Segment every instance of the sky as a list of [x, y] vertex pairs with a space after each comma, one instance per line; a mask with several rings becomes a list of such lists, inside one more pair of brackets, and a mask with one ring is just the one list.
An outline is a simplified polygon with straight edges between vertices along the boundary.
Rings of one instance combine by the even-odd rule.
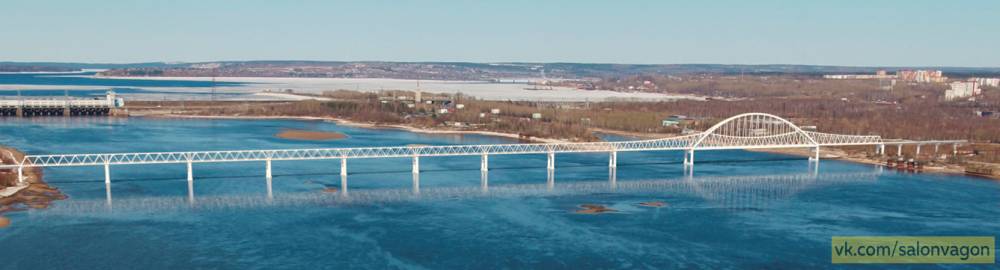
[[155, 1], [131, 0], [74, 1], [0, 0], [0, 61], [49, 61], [103, 63], [158, 62], [187, 62], [237, 60], [421, 61], [622, 63], [645, 64], [793, 64], [867, 66], [946, 66], [999, 67], [1000, 59], [1000, 1], [928, 1], [918, 0], [896, 1], [815, 0], [805, 1], [671, 1], [667, 0], [603, 1], [572, 0], [532, 1], [511, 0], [497, 1], [221, 1], [203, 0]]

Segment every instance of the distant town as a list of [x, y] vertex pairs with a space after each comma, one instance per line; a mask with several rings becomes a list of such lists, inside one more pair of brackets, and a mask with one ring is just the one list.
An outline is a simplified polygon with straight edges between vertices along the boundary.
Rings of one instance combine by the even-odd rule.
[[965, 98], [973, 98], [982, 94], [981, 86], [992, 87], [1000, 87], [1000, 78], [970, 77], [963, 80], [951, 80], [943, 74], [942, 70], [900, 70], [893, 74], [888, 74], [886, 70], [879, 70], [874, 74], [849, 74], [823, 75], [827, 79], [854, 80], [879, 80], [880, 89], [891, 91], [897, 82], [916, 83], [948, 83], [949, 88], [944, 93], [944, 99], [950, 101]]

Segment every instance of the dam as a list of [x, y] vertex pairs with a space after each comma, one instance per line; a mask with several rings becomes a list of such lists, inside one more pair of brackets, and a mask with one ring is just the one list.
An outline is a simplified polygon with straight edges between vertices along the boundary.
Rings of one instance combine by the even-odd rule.
[[98, 97], [87, 99], [71, 99], [67, 97], [62, 99], [48, 98], [22, 98], [7, 100], [0, 100], [0, 116], [5, 117], [27, 117], [50, 116], [93, 116], [116, 115], [118, 111], [124, 108], [125, 103], [123, 98], [117, 96], [114, 91], [108, 91], [103, 99]]

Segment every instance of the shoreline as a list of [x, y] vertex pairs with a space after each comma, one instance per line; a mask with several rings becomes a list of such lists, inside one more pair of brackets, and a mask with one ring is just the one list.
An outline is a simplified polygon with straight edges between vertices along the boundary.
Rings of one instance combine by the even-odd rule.
[[[37, 167], [30, 167], [24, 170], [24, 183], [17, 183], [17, 175], [13, 169], [6, 169], [0, 172], [0, 187], [4, 187], [0, 192], [0, 220], [5, 219], [4, 214], [8, 212], [21, 211], [29, 209], [43, 209], [49, 207], [54, 201], [61, 200], [68, 198], [65, 194], [61, 193], [59, 189], [48, 185], [43, 179], [43, 174], [41, 168]], [[19, 150], [5, 146], [0, 146], [0, 152], [5, 152], [6, 156], [0, 157], [0, 163], [9, 164], [23, 158], [25, 154]], [[9, 225], [8, 219], [5, 225]]]
[[[300, 116], [225, 116], [167, 114], [146, 114], [144, 115], [134, 115], [130, 117], [168, 118], [169, 119], [219, 119], [242, 120], [290, 120], [313, 121], [328, 121], [344, 126], [371, 129], [394, 129], [417, 133], [446, 135], [450, 134], [465, 135], [465, 134], [491, 136], [519, 140], [522, 138], [517, 134], [491, 131], [471, 130], [447, 130], [423, 128], [409, 126], [397, 124], [379, 124], [358, 122], [340, 118], [332, 117]], [[548, 143], [571, 143], [571, 141], [558, 139], [530, 137], [531, 142]]]
[[[982, 178], [995, 181], [1000, 180], [1000, 176], [972, 175], [965, 172], [964, 167], [948, 166], [925, 166], [923, 170], [919, 171], [921, 173], [932, 173], [950, 175], [957, 175]], [[823, 155], [826, 155], [825, 159], [831, 159], [845, 161], [854, 163], [881, 166], [890, 169], [896, 169], [885, 166], [881, 161], [864, 158], [852, 157], [842, 150], [838, 149], [833, 153], [821, 151], [821, 155], [820, 160], [824, 159]], [[790, 155], [794, 156], [807, 157], [811, 156], [811, 153], [803, 148], [784, 148], [782, 149], [748, 149], [745, 151]]]

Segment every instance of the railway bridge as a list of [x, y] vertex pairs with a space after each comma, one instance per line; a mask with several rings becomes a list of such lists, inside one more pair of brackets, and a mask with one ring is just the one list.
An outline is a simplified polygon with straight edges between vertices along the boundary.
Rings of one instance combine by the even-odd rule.
[[[14, 164], [0, 165], [0, 169], [16, 169], [20, 183], [24, 183], [23, 170], [30, 167], [103, 166], [106, 184], [111, 185], [111, 166], [150, 164], [186, 164], [189, 187], [194, 180], [193, 163], [262, 162], [265, 176], [269, 188], [272, 177], [271, 163], [276, 161], [317, 160], [338, 160], [340, 164], [341, 184], [343, 192], [347, 191], [348, 159], [406, 158], [412, 159], [413, 184], [415, 192], [419, 190], [420, 158], [446, 156], [480, 156], [482, 172], [489, 171], [489, 159], [490, 155], [542, 154], [547, 156], [547, 168], [551, 176], [556, 164], [555, 159], [558, 153], [608, 153], [608, 168], [617, 168], [618, 152], [653, 151], [683, 151], [685, 168], [694, 168], [696, 151], [743, 149], [811, 148], [810, 162], [819, 162], [819, 151], [821, 147], [855, 146], [874, 146], [876, 153], [885, 154], [886, 145], [894, 145], [900, 148], [904, 145], [916, 145], [918, 154], [922, 145], [934, 145], [936, 152], [941, 144], [952, 145], [953, 153], [957, 151], [957, 145], [967, 143], [963, 140], [935, 140], [931, 141], [887, 140], [879, 136], [832, 134], [803, 130], [791, 122], [778, 116], [762, 113], [745, 113], [728, 118], [700, 133], [656, 139], [610, 142], [462, 145], [333, 148], [162, 152], [63, 154], [28, 155]], [[485, 176], [481, 183], [485, 189], [487, 185]]]

